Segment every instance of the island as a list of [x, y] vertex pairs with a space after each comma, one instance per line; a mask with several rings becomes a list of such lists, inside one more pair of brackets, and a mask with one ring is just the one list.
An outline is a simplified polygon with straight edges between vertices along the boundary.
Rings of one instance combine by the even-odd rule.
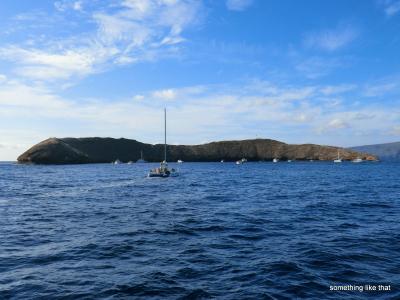
[[[168, 161], [182, 160], [186, 162], [205, 162], [234, 161], [245, 158], [249, 161], [270, 161], [274, 159], [298, 161], [310, 160], [319, 161], [335, 160], [339, 154], [342, 160], [352, 160], [358, 158], [370, 161], [378, 160], [377, 156], [338, 147], [312, 144], [291, 144], [269, 139], [251, 139], [236, 141], [221, 141], [198, 145], [167, 145], [167, 151]], [[142, 143], [135, 140], [122, 138], [118, 139], [110, 138], [90, 137], [88, 138], [49, 138], [35, 145], [18, 157], [18, 163], [49, 164], [74, 164], [97, 163], [109, 163], [118, 159], [122, 162], [135, 162], [141, 158], [141, 153], [147, 162], [160, 162], [164, 156], [164, 145]]]

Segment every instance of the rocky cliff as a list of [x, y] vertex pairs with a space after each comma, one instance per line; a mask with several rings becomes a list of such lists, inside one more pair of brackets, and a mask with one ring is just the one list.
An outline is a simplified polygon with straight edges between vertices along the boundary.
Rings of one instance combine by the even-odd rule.
[[[139, 160], [141, 151], [143, 151], [144, 159], [150, 162], [158, 162], [162, 160], [164, 148], [162, 144], [153, 145], [127, 139], [99, 138], [50, 138], [34, 146], [18, 157], [18, 163], [55, 164], [108, 163], [118, 159], [124, 162]], [[270, 139], [256, 139], [254, 140], [230, 141], [213, 142], [201, 145], [168, 145], [167, 149], [168, 161], [174, 161], [178, 160], [202, 162], [211, 161], [219, 161], [223, 159], [228, 162], [246, 158], [250, 161], [269, 160], [276, 158], [283, 160], [289, 159], [294, 160], [334, 160], [337, 156], [338, 147], [316, 145], [312, 144], [292, 145]], [[346, 149], [340, 149], [342, 159], [349, 160], [359, 157], [368, 160], [376, 160], [375, 156]]]

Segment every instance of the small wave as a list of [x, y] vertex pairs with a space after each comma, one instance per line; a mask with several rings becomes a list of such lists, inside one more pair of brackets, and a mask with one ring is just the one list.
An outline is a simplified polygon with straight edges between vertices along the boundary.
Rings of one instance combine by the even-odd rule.
[[357, 224], [353, 223], [343, 223], [338, 226], [339, 228], [348, 229], [348, 228], [351, 229], [360, 228], [361, 226]]
[[298, 273], [303, 271], [303, 270], [299, 265], [294, 262], [286, 261], [279, 261], [275, 262], [269, 263], [265, 270], [267, 270], [271, 273], [282, 275]]
[[257, 241], [264, 239], [266, 237], [263, 235], [252, 235], [236, 234], [232, 234], [228, 236], [230, 238], [240, 240]]
[[366, 202], [360, 203], [362, 202], [357, 202], [355, 203], [351, 203], [350, 205], [355, 207], [370, 208], [393, 208], [393, 206], [389, 204], [383, 203], [376, 203]]
[[177, 299], [184, 300], [189, 300], [206, 299], [211, 299], [213, 298], [212, 295], [205, 290], [201, 289], [196, 289], [189, 292], [185, 295]]

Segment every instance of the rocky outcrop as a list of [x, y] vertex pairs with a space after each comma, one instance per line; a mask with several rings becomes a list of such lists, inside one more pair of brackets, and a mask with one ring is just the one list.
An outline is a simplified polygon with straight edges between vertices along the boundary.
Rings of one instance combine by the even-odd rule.
[[[324, 146], [312, 144], [292, 145], [270, 139], [256, 139], [252, 140], [214, 142], [201, 145], [168, 145], [167, 152], [169, 161], [183, 160], [200, 162], [225, 160], [226, 161], [234, 161], [246, 157], [249, 161], [270, 160], [277, 158], [283, 160], [289, 159], [294, 160], [332, 160], [336, 158], [338, 149], [343, 160], [349, 160], [359, 158], [370, 160], [377, 160], [375, 156], [346, 149], [329, 146]], [[151, 162], [160, 162], [163, 158], [164, 145], [160, 144], [154, 145], [127, 139], [95, 138], [50, 138], [34, 146], [17, 158], [19, 163], [53, 164], [108, 163], [117, 159], [123, 162], [134, 161], [138, 160], [143, 150], [144, 159]]]

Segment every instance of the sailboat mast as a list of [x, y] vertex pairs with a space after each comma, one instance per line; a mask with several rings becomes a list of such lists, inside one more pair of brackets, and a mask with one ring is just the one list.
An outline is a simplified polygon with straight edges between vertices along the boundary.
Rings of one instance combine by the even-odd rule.
[[164, 160], [166, 163], [167, 159], [167, 151], [166, 136], [166, 108], [164, 108]]

